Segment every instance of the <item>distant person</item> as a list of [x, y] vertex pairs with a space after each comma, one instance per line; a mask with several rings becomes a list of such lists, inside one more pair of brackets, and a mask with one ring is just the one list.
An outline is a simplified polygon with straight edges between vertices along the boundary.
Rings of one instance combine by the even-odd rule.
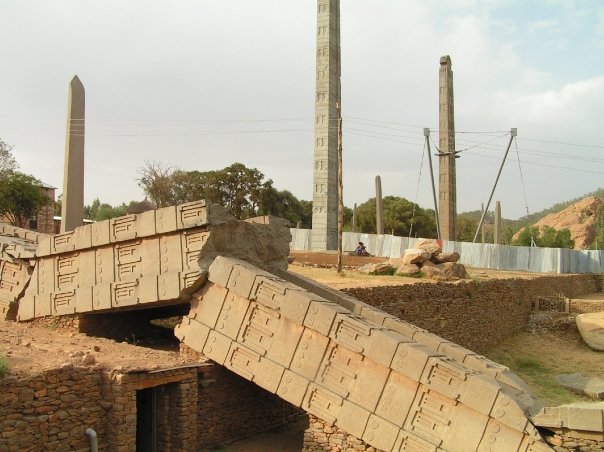
[[363, 242], [359, 242], [358, 246], [356, 250], [356, 254], [360, 256], [365, 255], [366, 253], [366, 248]]

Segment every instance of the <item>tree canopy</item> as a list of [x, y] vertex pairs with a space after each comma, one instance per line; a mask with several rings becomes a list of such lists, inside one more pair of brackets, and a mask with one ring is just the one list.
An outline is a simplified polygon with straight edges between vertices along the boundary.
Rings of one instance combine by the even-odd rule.
[[[424, 209], [404, 198], [392, 196], [387, 196], [383, 198], [384, 214], [384, 232], [393, 235], [419, 237], [431, 238], [436, 237], [436, 229], [434, 211], [430, 209]], [[359, 205], [357, 209], [357, 222], [359, 231], [366, 233], [376, 233], [376, 201], [374, 197]]]
[[15, 171], [9, 170], [5, 170], [0, 177], [0, 217], [4, 217], [10, 224], [20, 227], [26, 227], [28, 220], [34, 218], [38, 213], [42, 207], [52, 202], [40, 188], [40, 182], [32, 176]]
[[538, 247], [561, 248], [574, 248], [574, 242], [571, 238], [569, 229], [565, 229], [557, 230], [548, 226], [540, 228], [538, 227], [524, 228], [516, 240], [513, 244], [520, 246], [531, 246], [531, 231], [535, 242]]
[[255, 168], [249, 168], [238, 162], [219, 170], [203, 171], [185, 171], [164, 166], [155, 162], [148, 162], [139, 172], [140, 176], [138, 182], [150, 199], [159, 207], [163, 207], [202, 199], [226, 207], [234, 217], [241, 219], [262, 215], [274, 215], [288, 219], [293, 227], [300, 220], [305, 227], [310, 227], [312, 212], [312, 203], [298, 200], [292, 193], [286, 190], [280, 191], [274, 188], [271, 179], [267, 180], [262, 172]]
[[12, 146], [11, 146], [0, 139], [0, 177], [10, 171], [18, 171], [18, 165], [12, 153]]

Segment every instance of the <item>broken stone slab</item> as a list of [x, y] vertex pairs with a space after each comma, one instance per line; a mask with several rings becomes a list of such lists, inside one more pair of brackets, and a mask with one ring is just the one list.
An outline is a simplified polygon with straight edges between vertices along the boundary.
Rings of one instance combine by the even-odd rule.
[[556, 407], [545, 407], [538, 413], [531, 418], [534, 425], [540, 427], [544, 427], [554, 431], [572, 430], [575, 437], [594, 439], [604, 438], [604, 402], [596, 403], [578, 403], [563, 405]]
[[582, 338], [587, 345], [594, 350], [599, 351], [604, 351], [604, 311], [600, 311], [602, 312], [579, 314], [576, 318], [576, 323]]
[[435, 266], [424, 265], [421, 267], [421, 271], [429, 278], [435, 280], [443, 281], [447, 279], [447, 278], [444, 273], [441, 269]]
[[425, 250], [417, 248], [411, 248], [404, 251], [404, 254], [401, 261], [405, 264], [420, 264], [425, 261], [429, 260], [431, 256], [431, 253]]
[[585, 376], [579, 373], [575, 373], [573, 374], [565, 374], [556, 376], [554, 379], [564, 387], [578, 394], [585, 395], [597, 400], [601, 399], [604, 400], [604, 380], [597, 377], [591, 377]]

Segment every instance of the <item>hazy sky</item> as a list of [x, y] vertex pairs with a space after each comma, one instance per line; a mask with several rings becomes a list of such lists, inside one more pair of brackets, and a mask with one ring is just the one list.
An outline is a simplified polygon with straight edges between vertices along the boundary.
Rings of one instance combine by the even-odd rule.
[[[12, 145], [21, 169], [56, 187], [61, 194], [68, 84], [76, 73], [86, 87], [86, 203], [96, 198], [115, 204], [145, 197], [137, 182], [137, 171], [149, 160], [189, 170], [217, 170], [237, 161], [261, 170], [277, 189], [288, 189], [301, 199], [312, 199], [313, 122], [315, 77], [316, 0], [52, 0], [0, 0], [0, 138]], [[466, 149], [457, 161], [458, 212], [474, 210], [486, 202], [509, 138], [506, 132], [517, 126], [522, 185], [515, 145], [511, 151], [493, 200], [501, 200], [503, 216], [512, 219], [525, 214], [524, 185], [529, 209], [534, 212], [604, 186], [604, 3], [600, 0], [458, 0], [341, 0], [343, 127], [344, 131], [344, 201], [348, 207], [374, 196], [374, 177], [381, 174], [383, 193], [417, 200], [423, 207], [432, 207], [427, 159], [423, 159], [423, 127], [431, 127], [434, 143], [438, 143], [438, 72], [440, 55], [450, 54], [453, 63], [457, 138], [457, 150]]]

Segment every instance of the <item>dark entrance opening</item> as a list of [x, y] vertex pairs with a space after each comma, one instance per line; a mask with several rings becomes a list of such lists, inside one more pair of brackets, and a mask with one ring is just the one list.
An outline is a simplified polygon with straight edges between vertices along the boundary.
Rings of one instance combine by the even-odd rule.
[[137, 412], [137, 429], [136, 452], [157, 452], [157, 400], [156, 387], [136, 391]]

